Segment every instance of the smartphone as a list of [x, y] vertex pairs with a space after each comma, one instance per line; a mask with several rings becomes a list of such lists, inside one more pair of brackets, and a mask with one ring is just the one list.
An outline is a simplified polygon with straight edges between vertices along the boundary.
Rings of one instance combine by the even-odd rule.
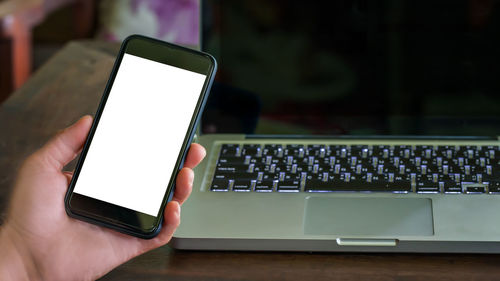
[[207, 54], [142, 36], [134, 35], [124, 40], [107, 84], [88, 136], [75, 169], [65, 200], [66, 211], [69, 216], [112, 229], [141, 238], [151, 238], [157, 235], [161, 229], [164, 208], [174, 193], [176, 176], [182, 166], [210, 89], [216, 70], [216, 60]]

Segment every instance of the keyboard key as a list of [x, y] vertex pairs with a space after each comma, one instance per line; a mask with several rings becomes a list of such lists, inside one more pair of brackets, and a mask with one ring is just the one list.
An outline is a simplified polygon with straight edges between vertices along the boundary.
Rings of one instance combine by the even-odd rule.
[[[352, 145], [350, 148], [350, 155], [355, 157], [362, 158], [365, 156], [364, 158], [368, 157], [369, 153], [369, 149], [368, 145]], [[364, 154], [366, 155], [363, 155]]]
[[229, 180], [225, 179], [215, 179], [212, 181], [211, 190], [214, 191], [228, 191], [229, 189]]
[[286, 145], [285, 153], [286, 155], [295, 156], [301, 158], [305, 157], [306, 155], [307, 150], [305, 149], [304, 145], [296, 144], [288, 144], [290, 145]]
[[323, 145], [316, 144], [314, 145], [307, 145], [308, 155], [323, 158], [326, 156], [327, 152], [327, 148]]
[[245, 155], [256, 156], [260, 156], [261, 154], [261, 148], [260, 144], [245, 144], [244, 146], [243, 144], [242, 154]]
[[361, 180], [352, 180], [349, 182], [345, 182], [345, 180], [341, 180], [331, 181], [326, 182], [319, 180], [307, 180], [306, 183], [305, 191], [310, 192], [383, 192], [402, 193], [406, 193], [411, 192], [411, 186], [409, 181], [398, 181], [391, 183], [387, 183], [382, 181], [378, 181], [368, 182]]
[[374, 156], [376, 156], [380, 158], [387, 158], [389, 155], [390, 149], [389, 151], [389, 146], [383, 145], [377, 145], [373, 147], [372, 154]]
[[220, 155], [223, 156], [239, 156], [240, 154], [240, 148], [238, 144], [224, 144], [221, 146], [221, 150]]
[[[397, 145], [393, 147], [393, 155], [395, 156], [404, 157], [405, 152], [408, 148], [408, 154], [410, 154], [410, 147], [406, 145]], [[407, 155], [410, 156], [412, 155]]]
[[500, 194], [500, 181], [492, 181], [489, 183], [488, 190], [489, 188], [489, 193], [494, 194]]
[[266, 179], [259, 182], [257, 182], [255, 186], [255, 191], [260, 192], [271, 192], [276, 189], [278, 180]]
[[227, 171], [216, 171], [216, 173], [214, 176], [214, 178], [221, 179], [236, 179], [240, 178], [245, 179], [256, 179], [258, 175], [258, 172], [254, 172], [250, 173], [245, 171], [241, 172]]
[[456, 182], [452, 180], [447, 180], [449, 181], [444, 181], [444, 190], [443, 188], [444, 193], [455, 194], [463, 193], [462, 192], [462, 187], [460, 183], [456, 183]]
[[233, 173], [239, 171], [243, 171], [249, 166], [247, 165], [242, 165], [236, 166], [238, 165], [234, 165], [230, 166], [218, 166], [216, 169], [216, 173], [225, 173], [229, 172]]
[[218, 163], [221, 164], [233, 164], [240, 165], [244, 163], [245, 159], [244, 157], [228, 156], [221, 156], [219, 159]]
[[471, 182], [462, 182], [461, 185], [462, 185], [462, 189], [465, 193], [470, 194], [478, 194], [485, 193], [486, 191], [487, 184], [482, 184]]
[[248, 192], [252, 190], [255, 186], [256, 182], [256, 180], [240, 179], [235, 179], [233, 184], [232, 189], [233, 191], [242, 192]]
[[218, 164], [216, 168], [216, 173], [221, 172], [245, 172], [248, 170], [249, 166], [249, 163], [248, 165], [242, 164], [228, 164], [220, 163], [222, 164]]
[[339, 180], [330, 181], [323, 183], [323, 186], [316, 181], [306, 181], [306, 188], [311, 192], [353, 192], [361, 191], [359, 182], [350, 180], [347, 182], [343, 179], [337, 179]]
[[386, 189], [388, 192], [399, 193], [408, 193], [412, 192], [411, 184], [410, 181], [403, 180], [399, 180], [391, 183], [387, 183], [386, 185]]
[[416, 183], [416, 192], [419, 193], [439, 193], [440, 191], [440, 187], [439, 183], [435, 183], [431, 181], [421, 181]]
[[495, 159], [495, 154], [496, 154], [495, 150], [491, 149], [489, 150], [488, 151], [488, 157], [491, 159]]
[[282, 149], [283, 146], [280, 144], [266, 144], [264, 145], [263, 154], [266, 155], [275, 155], [275, 152], [280, 148]]
[[300, 190], [300, 181], [298, 180], [284, 180], [286, 181], [278, 182], [278, 192], [299, 192]]
[[333, 184], [333, 183], [329, 181], [325, 181], [317, 179], [314, 179], [310, 180], [306, 180], [305, 189], [303, 189], [307, 192], [330, 192], [334, 191]]

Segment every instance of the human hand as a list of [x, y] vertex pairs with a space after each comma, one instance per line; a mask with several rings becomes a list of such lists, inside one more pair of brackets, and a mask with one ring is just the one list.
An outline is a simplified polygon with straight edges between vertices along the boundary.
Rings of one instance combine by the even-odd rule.
[[91, 126], [92, 120], [91, 116], [85, 116], [73, 125], [60, 132], [43, 147], [28, 158], [20, 169], [14, 188], [5, 223], [0, 230], [0, 279], [20, 280], [25, 279], [56, 280], [92, 280], [102, 276], [117, 266], [136, 256], [168, 243], [180, 222], [180, 206], [188, 197], [191, 191], [194, 175], [192, 169], [205, 157], [205, 150], [201, 145], [192, 144], [182, 169], [176, 178], [176, 189], [172, 200], [165, 207], [163, 226], [158, 236], [150, 240], [146, 240], [130, 236], [68, 217], [64, 207], [64, 198], [73, 173], [61, 171], [63, 167], [77, 156], [83, 145]]

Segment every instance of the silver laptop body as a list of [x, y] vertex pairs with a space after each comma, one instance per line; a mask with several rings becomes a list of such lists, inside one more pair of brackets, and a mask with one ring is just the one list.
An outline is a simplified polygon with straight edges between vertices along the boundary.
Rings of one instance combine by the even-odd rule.
[[[492, 81], [471, 76], [474, 71], [458, 69], [448, 76], [442, 76], [438, 65], [419, 61], [429, 57], [434, 59], [445, 56], [447, 47], [452, 54], [438, 62], [461, 60], [465, 56], [450, 47], [474, 41], [451, 36], [452, 30], [472, 30], [456, 34], [470, 36], [482, 43], [489, 42], [488, 32], [499, 26], [491, 17], [482, 21], [461, 15], [440, 21], [439, 11], [449, 11], [451, 6], [474, 14], [474, 7], [464, 7], [454, 1], [444, 1], [436, 8], [437, 12], [418, 18], [419, 12], [435, 2], [424, 1], [417, 4], [409, 1], [379, 2], [334, 1], [328, 6], [310, 8], [299, 6], [302, 1], [292, 1], [283, 13], [317, 14], [318, 19], [326, 16], [318, 11], [330, 11], [333, 23], [350, 22], [330, 33], [350, 43], [366, 42], [369, 47], [383, 39], [387, 54], [404, 53], [405, 63], [415, 68], [425, 64], [429, 73], [421, 73], [423, 83], [411, 84], [421, 78], [410, 78], [409, 86], [398, 86], [389, 103], [402, 103], [401, 108], [409, 108], [400, 97], [415, 84], [416, 91], [434, 91], [435, 95], [461, 92], [448, 85], [459, 85], [467, 95], [438, 104], [445, 109], [442, 115], [429, 117], [420, 124], [421, 134], [404, 133], [407, 124], [392, 116], [386, 118], [392, 122], [387, 134], [368, 131], [355, 132], [345, 121], [350, 116], [337, 119], [341, 133], [331, 128], [317, 135], [304, 133], [304, 123], [299, 116], [313, 113], [297, 113], [298, 118], [286, 120], [274, 119], [266, 102], [269, 93], [258, 98], [262, 103], [256, 114], [257, 122], [252, 131], [260, 134], [238, 133], [200, 133], [195, 140], [207, 149], [207, 158], [196, 168], [192, 195], [182, 208], [180, 226], [170, 244], [177, 249], [214, 250], [289, 251], [418, 252], [500, 253], [500, 149], [500, 120], [497, 114], [500, 103]], [[245, 35], [224, 34], [228, 41], [243, 41], [244, 51], [250, 51], [257, 35], [243, 19], [247, 8], [219, 1], [205, 1], [204, 16], [225, 13], [228, 25], [237, 26]], [[272, 52], [268, 48], [278, 35], [268, 33], [274, 22], [258, 13], [252, 17], [259, 19], [260, 43], [255, 46], [263, 52]], [[388, 58], [383, 68], [394, 74], [387, 82], [416, 74]], [[222, 72], [231, 62], [228, 49], [211, 49], [210, 44], [204, 50], [216, 54]], [[470, 47], [464, 54], [476, 53], [469, 61], [481, 74], [484, 60], [475, 48]], [[204, 116], [203, 131], [225, 131], [215, 120], [214, 126]], [[462, 117], [448, 114], [446, 109], [461, 106], [464, 112], [463, 123], [457, 122]], [[290, 100], [305, 107], [314, 108], [306, 98], [294, 99], [292, 91]], [[484, 52], [493, 63], [500, 59], [487, 47]], [[425, 44], [412, 41], [428, 35], [436, 40]], [[421, 49], [426, 53], [413, 62], [410, 53]], [[352, 120], [358, 120], [370, 129], [372, 123], [354, 114]], [[218, 119], [231, 120], [238, 117], [217, 113]], [[452, 84], [431, 82], [436, 79], [453, 79]], [[243, 60], [241, 69], [257, 69]], [[236, 103], [231, 107], [246, 109], [246, 103]], [[351, 30], [348, 39], [337, 30]], [[322, 97], [318, 97], [318, 111], [329, 112], [321, 108]], [[352, 103], [352, 112], [356, 110], [362, 99]], [[277, 29], [284, 35], [288, 29], [280, 25]], [[491, 94], [487, 98], [481, 99], [481, 90]], [[362, 54], [369, 51], [361, 48], [351, 52]], [[460, 77], [477, 79], [471, 82], [460, 81]], [[284, 44], [283, 52], [295, 47]], [[438, 85], [437, 89], [426, 89], [428, 85]], [[348, 79], [350, 74], [341, 73], [341, 78]], [[425, 101], [434, 100], [433, 95], [427, 95]], [[483, 33], [474, 38], [474, 29]], [[479, 107], [474, 113], [466, 107]], [[394, 27], [409, 30], [400, 33]], [[494, 15], [498, 7], [490, 7]], [[267, 8], [272, 11], [274, 0]], [[355, 39], [361, 30], [361, 39]], [[498, 70], [497, 64], [490, 71]], [[286, 134], [302, 134], [294, 137]], [[380, 106], [374, 101], [373, 108]], [[210, 29], [215, 26], [205, 23]]]

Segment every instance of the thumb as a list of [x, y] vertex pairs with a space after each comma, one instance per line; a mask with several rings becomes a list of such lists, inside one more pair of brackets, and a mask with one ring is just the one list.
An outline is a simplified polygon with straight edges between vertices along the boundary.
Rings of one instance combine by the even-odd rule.
[[48, 161], [50, 167], [60, 171], [65, 165], [75, 158], [82, 147], [90, 129], [92, 122], [92, 116], [86, 115], [70, 126], [60, 132], [38, 151], [39, 155], [38, 156]]

